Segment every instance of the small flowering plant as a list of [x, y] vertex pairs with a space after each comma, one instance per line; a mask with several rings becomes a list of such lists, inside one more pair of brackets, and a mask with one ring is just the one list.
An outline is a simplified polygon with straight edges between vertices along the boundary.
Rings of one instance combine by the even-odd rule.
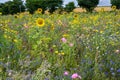
[[82, 79], [82, 77], [77, 73], [73, 73], [71, 76], [68, 71], [65, 71], [64, 74], [64, 76], [66, 76], [73, 79]]

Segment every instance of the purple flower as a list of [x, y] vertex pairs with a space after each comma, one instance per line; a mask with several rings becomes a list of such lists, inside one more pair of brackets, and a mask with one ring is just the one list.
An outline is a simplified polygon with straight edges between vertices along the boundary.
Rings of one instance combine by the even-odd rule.
[[113, 71], [112, 73], [113, 77], [115, 74]]
[[47, 78], [43, 79], [46, 80], [50, 80]]
[[109, 69], [112, 71], [115, 69], [113, 68]]
[[120, 73], [120, 69], [119, 69], [116, 71]]
[[108, 76], [108, 72], [105, 72], [105, 75]]
[[52, 53], [54, 52], [54, 49], [53, 50], [52, 48], [48, 50]]

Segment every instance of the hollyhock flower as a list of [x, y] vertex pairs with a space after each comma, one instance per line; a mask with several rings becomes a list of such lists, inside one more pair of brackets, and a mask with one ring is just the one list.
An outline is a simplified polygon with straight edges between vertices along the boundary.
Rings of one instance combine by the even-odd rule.
[[67, 42], [66, 38], [63, 38], [61, 39], [63, 43], [66, 43]]

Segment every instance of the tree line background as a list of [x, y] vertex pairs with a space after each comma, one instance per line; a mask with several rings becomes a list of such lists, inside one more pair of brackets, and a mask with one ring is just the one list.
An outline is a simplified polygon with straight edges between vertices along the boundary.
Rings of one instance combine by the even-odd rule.
[[[69, 12], [71, 12], [75, 7], [75, 6], [74, 2], [70, 2], [63, 7], [63, 0], [26, 0], [26, 1], [24, 4], [22, 0], [14, 0], [12, 1], [8, 1], [4, 3], [0, 3], [0, 12], [4, 15], [10, 14], [14, 14], [26, 11], [26, 10], [30, 12], [32, 15], [39, 7], [40, 9], [41, 7], [43, 14], [45, 10], [49, 10], [50, 13], [53, 13], [56, 9], [60, 8], [58, 9], [66, 11]], [[91, 12], [92, 12], [97, 5], [98, 5], [99, 1], [100, 0], [77, 0], [79, 6], [86, 9], [86, 11]], [[117, 9], [120, 9], [120, 0], [111, 0], [112, 7], [113, 5], [116, 6]]]

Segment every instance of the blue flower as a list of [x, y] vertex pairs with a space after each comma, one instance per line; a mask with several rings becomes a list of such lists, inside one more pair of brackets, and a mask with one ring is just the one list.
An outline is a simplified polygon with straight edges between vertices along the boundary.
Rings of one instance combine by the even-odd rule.
[[112, 73], [113, 77], [115, 74], [113, 71]]
[[120, 72], [120, 69], [118, 69], [117, 72]]
[[115, 69], [113, 68], [109, 69], [112, 71]]
[[105, 75], [108, 76], [108, 72], [104, 72]]

